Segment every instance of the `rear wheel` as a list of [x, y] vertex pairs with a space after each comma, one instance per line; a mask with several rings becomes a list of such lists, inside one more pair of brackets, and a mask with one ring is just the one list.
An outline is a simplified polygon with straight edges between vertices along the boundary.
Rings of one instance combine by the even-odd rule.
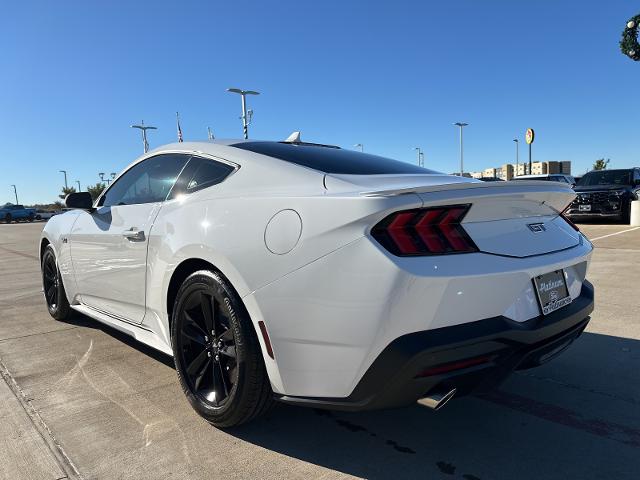
[[10, 223], [12, 222], [12, 215], [9, 213], [7, 213], [4, 218], [5, 223], [9, 224]]
[[29, 223], [30, 222], [33, 222], [35, 217], [34, 216], [33, 214], [30, 214], [28, 218]]
[[45, 298], [50, 315], [57, 320], [64, 320], [69, 317], [70, 312], [70, 308], [57, 264], [55, 253], [52, 247], [48, 245], [44, 253], [42, 259], [42, 271], [43, 287]]
[[256, 334], [248, 314], [233, 288], [220, 275], [207, 271], [199, 271], [189, 276], [181, 286], [174, 305], [171, 332], [172, 345], [176, 369], [181, 386], [188, 400], [197, 413], [217, 427], [230, 427], [244, 423], [266, 412], [273, 402], [273, 396]]

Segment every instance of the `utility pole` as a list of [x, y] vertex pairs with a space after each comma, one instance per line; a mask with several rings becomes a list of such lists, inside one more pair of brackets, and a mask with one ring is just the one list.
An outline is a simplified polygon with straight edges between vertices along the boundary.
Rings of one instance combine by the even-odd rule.
[[68, 189], [67, 178], [67, 171], [65, 170], [59, 170], [59, 172], [64, 174], [64, 177], [65, 189]]
[[246, 99], [246, 95], [259, 95], [259, 92], [255, 91], [238, 89], [239, 88], [227, 88], [227, 91], [231, 93], [236, 93], [241, 96], [242, 108], [242, 114], [241, 118], [243, 125], [243, 133], [244, 139], [248, 139], [248, 127], [251, 123], [253, 114], [253, 110], [247, 110]]
[[419, 155], [419, 166], [424, 167], [424, 152], [421, 151]]
[[144, 124], [144, 120], [142, 120], [140, 125], [132, 125], [129, 127], [134, 128], [141, 130], [143, 143], [144, 153], [147, 153], [149, 149], [149, 145], [147, 139], [147, 135], [146, 131], [149, 130], [156, 130], [157, 128], [158, 127], [151, 126], [147, 126]]
[[81, 190], [80, 180], [79, 182], [79, 180], [76, 180], [76, 182], [78, 186], [78, 192], [82, 191]]
[[519, 170], [519, 141], [517, 138], [512, 140], [515, 142], [516, 148], [516, 169], [515, 176], [518, 176]]
[[214, 137], [213, 132], [212, 132], [210, 127], [207, 127], [208, 136], [208, 140], [214, 140]]
[[14, 190], [14, 192], [16, 204], [19, 204], [17, 193], [16, 185], [12, 184], [12, 186]]
[[354, 145], [355, 148], [359, 148], [361, 153], [362, 151], [363, 153], [363, 144], [361, 143], [359, 143]]
[[462, 178], [464, 170], [463, 158], [463, 128], [469, 125], [468, 123], [461, 122], [457, 122], [453, 124], [459, 127], [460, 135], [459, 134], [460, 154], [460, 174], [459, 174]]

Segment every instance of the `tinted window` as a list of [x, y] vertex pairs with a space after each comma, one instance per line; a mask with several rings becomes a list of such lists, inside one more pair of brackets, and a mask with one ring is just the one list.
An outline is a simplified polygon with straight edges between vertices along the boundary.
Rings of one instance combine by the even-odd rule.
[[166, 154], [152, 157], [137, 164], [130, 169], [115, 182], [107, 191], [100, 201], [100, 205], [106, 206], [138, 204], [160, 202], [165, 200], [178, 175], [188, 160], [190, 155], [178, 154]]
[[578, 183], [578, 186], [614, 185], [631, 185], [631, 170], [601, 170], [599, 171], [593, 171], [589, 172], [582, 177]]
[[436, 172], [411, 164], [374, 155], [336, 148], [304, 144], [292, 144], [273, 142], [246, 142], [233, 145], [234, 147], [273, 157], [288, 162], [314, 169], [325, 173], [366, 175], [383, 174], [424, 174]]
[[230, 165], [215, 161], [199, 157], [192, 157], [192, 158], [182, 172], [171, 193], [171, 198], [175, 198], [176, 195], [192, 193], [219, 183], [223, 181], [226, 177], [234, 171], [234, 167]]

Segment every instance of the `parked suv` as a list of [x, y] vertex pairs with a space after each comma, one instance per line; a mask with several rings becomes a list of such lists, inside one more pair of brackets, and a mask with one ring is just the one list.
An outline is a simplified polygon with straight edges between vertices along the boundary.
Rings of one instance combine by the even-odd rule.
[[640, 190], [640, 167], [627, 169], [605, 170], [587, 172], [580, 180], [574, 190], [578, 194], [566, 213], [574, 220], [607, 217], [617, 219], [629, 223], [631, 201], [637, 200]]

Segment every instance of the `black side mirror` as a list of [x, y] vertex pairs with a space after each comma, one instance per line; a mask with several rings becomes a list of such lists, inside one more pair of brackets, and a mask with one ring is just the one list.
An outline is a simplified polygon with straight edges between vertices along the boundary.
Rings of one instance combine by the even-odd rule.
[[76, 209], [81, 209], [86, 210], [93, 211], [93, 201], [91, 195], [87, 192], [77, 192], [68, 194], [65, 199], [65, 204], [67, 208]]

